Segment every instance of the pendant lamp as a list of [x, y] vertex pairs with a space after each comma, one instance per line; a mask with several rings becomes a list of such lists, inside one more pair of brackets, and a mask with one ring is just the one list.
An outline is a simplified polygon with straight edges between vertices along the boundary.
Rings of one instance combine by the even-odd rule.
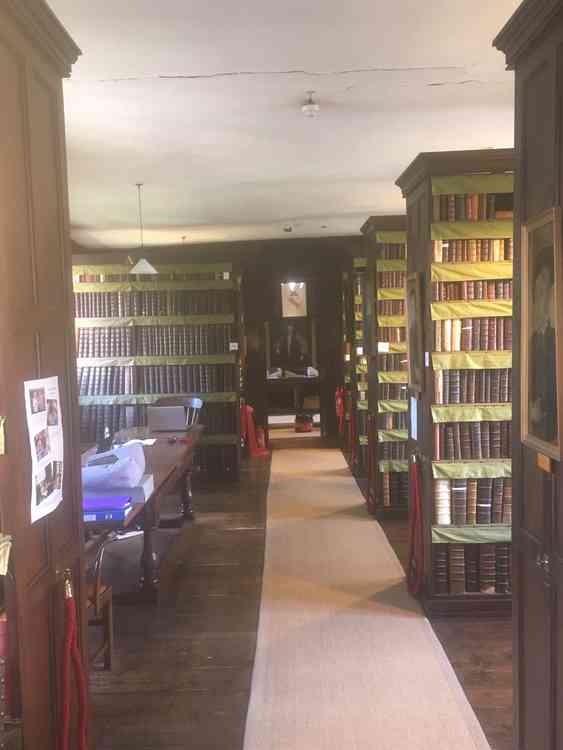
[[[129, 272], [130, 274], [137, 275], [158, 275], [158, 271], [149, 262], [146, 258], [141, 257], [134, 265]], [[144, 183], [137, 183], [139, 220], [140, 242], [141, 253], [144, 249], [143, 227], [142, 204], [141, 191]]]

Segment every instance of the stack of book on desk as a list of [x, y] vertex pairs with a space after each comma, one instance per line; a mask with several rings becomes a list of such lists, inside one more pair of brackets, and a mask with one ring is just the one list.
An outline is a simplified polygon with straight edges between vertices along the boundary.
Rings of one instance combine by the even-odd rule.
[[124, 521], [133, 509], [132, 500], [131, 496], [91, 496], [85, 495], [83, 500], [84, 522], [87, 523], [107, 521]]

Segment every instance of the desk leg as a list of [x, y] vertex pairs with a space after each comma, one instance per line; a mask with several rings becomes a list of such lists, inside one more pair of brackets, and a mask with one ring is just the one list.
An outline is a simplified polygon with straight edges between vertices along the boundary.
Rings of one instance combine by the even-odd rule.
[[191, 470], [186, 473], [183, 483], [182, 501], [183, 513], [184, 520], [194, 520], [192, 485], [191, 478], [192, 480], [192, 474]]
[[143, 520], [143, 548], [141, 556], [141, 566], [142, 570], [141, 585], [141, 591], [142, 595], [151, 598], [156, 596], [159, 579], [158, 574], [158, 564], [156, 552], [154, 550], [154, 533], [157, 527], [157, 520], [152, 507], [145, 509]]

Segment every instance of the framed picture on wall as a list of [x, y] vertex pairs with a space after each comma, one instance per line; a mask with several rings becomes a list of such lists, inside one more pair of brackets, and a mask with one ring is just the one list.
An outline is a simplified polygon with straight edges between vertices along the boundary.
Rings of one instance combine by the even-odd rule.
[[410, 390], [417, 393], [422, 393], [424, 380], [423, 359], [422, 326], [423, 322], [421, 296], [421, 274], [417, 272], [408, 274], [406, 284], [406, 307], [408, 354], [408, 385]]
[[286, 376], [290, 373], [301, 375], [305, 374], [308, 367], [317, 367], [316, 336], [315, 320], [310, 318], [292, 318], [272, 321], [265, 323], [267, 352], [267, 369], [277, 368], [282, 371], [282, 376]]
[[302, 317], [306, 317], [308, 313], [307, 310], [307, 285], [305, 281], [295, 282], [281, 282], [282, 318]]
[[521, 279], [522, 319], [521, 384], [522, 442], [531, 448], [556, 460], [561, 460], [561, 418], [562, 414], [560, 374], [562, 347], [559, 336], [563, 333], [561, 317], [563, 312], [560, 296], [563, 291], [561, 259], [561, 213], [558, 207], [543, 213], [523, 227], [522, 246], [522, 275]]

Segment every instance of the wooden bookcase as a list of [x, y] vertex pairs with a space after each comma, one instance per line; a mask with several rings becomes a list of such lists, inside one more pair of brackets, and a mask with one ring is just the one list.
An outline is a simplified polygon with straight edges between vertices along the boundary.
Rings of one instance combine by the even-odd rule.
[[512, 203], [514, 159], [512, 150], [488, 150], [484, 151], [421, 153], [396, 181], [407, 201], [408, 274], [420, 273], [422, 293], [420, 317], [422, 322], [421, 363], [424, 375], [417, 411], [417, 441], [409, 440], [409, 451], [418, 454], [422, 477], [424, 553], [424, 604], [429, 613], [450, 615], [469, 612], [494, 613], [510, 610], [511, 471], [510, 446], [511, 394], [512, 236], [513, 232]]
[[409, 501], [407, 444], [408, 430], [408, 355], [406, 338], [405, 295], [406, 263], [406, 216], [373, 216], [361, 227], [368, 244], [367, 294], [371, 305], [370, 311], [366, 311], [366, 350], [368, 357], [368, 507], [379, 518], [404, 518], [408, 516]]
[[363, 256], [353, 257], [352, 283], [354, 314], [354, 333], [352, 349], [352, 404], [354, 424], [353, 437], [355, 444], [353, 452], [354, 460], [352, 468], [357, 480], [365, 493], [366, 487], [368, 459], [367, 407], [368, 391], [368, 354], [367, 347], [366, 326], [369, 316], [366, 311], [367, 295], [367, 258]]
[[352, 280], [352, 272], [351, 267], [347, 270], [342, 272], [341, 298], [342, 316], [342, 368], [343, 376], [342, 389], [344, 414], [339, 426], [339, 431], [343, 453], [350, 464], [352, 459], [352, 431], [354, 427], [354, 421], [352, 417], [354, 379], [353, 372], [353, 355], [355, 331], [354, 316], [354, 308]]
[[121, 428], [146, 425], [146, 407], [169, 395], [196, 395], [205, 402], [200, 420], [206, 428], [199, 454], [200, 467], [211, 475], [238, 477], [240, 461], [240, 393], [241, 381], [239, 345], [241, 334], [240, 280], [229, 263], [212, 264], [157, 264], [158, 276], [130, 276], [128, 265], [74, 265], [73, 272], [78, 383], [80, 398], [81, 443], [100, 442], [107, 428], [112, 435]]

